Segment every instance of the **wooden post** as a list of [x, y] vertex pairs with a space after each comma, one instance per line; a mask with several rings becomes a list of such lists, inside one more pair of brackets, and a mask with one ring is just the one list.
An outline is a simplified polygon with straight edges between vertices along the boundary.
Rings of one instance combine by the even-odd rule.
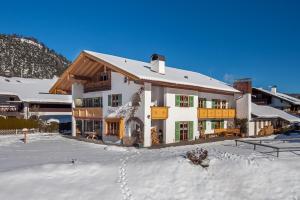
[[23, 129], [22, 130], [22, 131], [24, 135], [24, 143], [27, 143], [27, 138], [28, 130], [29, 129], [25, 128]]

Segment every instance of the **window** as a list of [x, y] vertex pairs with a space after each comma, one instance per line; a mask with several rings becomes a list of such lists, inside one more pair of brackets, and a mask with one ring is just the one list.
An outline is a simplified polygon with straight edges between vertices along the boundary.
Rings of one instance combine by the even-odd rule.
[[198, 107], [201, 108], [206, 108], [206, 98], [199, 98], [198, 103]]
[[227, 107], [227, 102], [228, 101], [224, 100], [222, 102], [222, 109], [226, 109]]
[[188, 107], [189, 105], [189, 97], [187, 96], [180, 96], [180, 107]]
[[217, 99], [213, 99], [212, 102], [212, 108], [219, 109], [221, 108], [221, 100]]
[[108, 126], [107, 129], [108, 130], [107, 134], [110, 135], [119, 136], [119, 122], [108, 122], [107, 125]]
[[98, 133], [99, 134], [103, 133], [102, 132], [102, 121], [100, 120], [95, 120], [94, 123], [94, 131]]
[[177, 141], [192, 140], [193, 138], [193, 121], [178, 121], [176, 122], [175, 123], [175, 140]]
[[99, 77], [99, 81], [107, 81], [109, 79], [108, 74], [107, 72], [101, 72]]
[[[95, 132], [99, 134], [100, 133], [102, 133], [102, 121], [98, 120], [86, 120], [82, 121], [85, 123], [83, 123], [84, 127], [84, 131], [87, 132]], [[79, 127], [78, 128], [81, 130], [81, 128]], [[80, 124], [79, 126], [81, 126], [81, 122]]]
[[122, 105], [122, 95], [120, 94], [114, 94], [112, 95], [108, 95], [108, 106], [117, 107]]
[[188, 124], [187, 122], [184, 122], [180, 123], [180, 140], [188, 140]]
[[78, 107], [103, 107], [102, 102], [102, 97], [95, 97], [93, 98], [87, 98], [79, 99], [75, 99], [75, 106]]
[[199, 131], [203, 131], [203, 133], [206, 129], [206, 121], [199, 121], [198, 128]]
[[194, 97], [192, 96], [180, 95], [176, 95], [175, 98], [175, 105], [178, 107], [193, 107], [194, 103]]
[[16, 99], [13, 97], [9, 97], [9, 101], [14, 101]]
[[91, 98], [86, 98], [82, 101], [84, 102], [84, 107], [93, 107], [93, 99]]
[[212, 121], [211, 124], [211, 129], [223, 129], [224, 127], [224, 121]]
[[93, 107], [103, 107], [102, 101], [102, 97], [95, 97], [97, 98], [93, 98]]
[[84, 131], [87, 132], [93, 132], [94, 130], [93, 120], [84, 120]]

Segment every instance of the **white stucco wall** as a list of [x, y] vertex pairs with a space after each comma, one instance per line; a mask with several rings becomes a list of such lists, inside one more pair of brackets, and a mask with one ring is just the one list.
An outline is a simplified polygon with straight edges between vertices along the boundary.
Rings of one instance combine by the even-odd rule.
[[[72, 86], [72, 108], [75, 108], [75, 102], [74, 100], [78, 98], [82, 98], [83, 94], [83, 85], [78, 83], [73, 83]], [[76, 120], [74, 116], [72, 116], [72, 136], [76, 136]]]
[[[165, 88], [165, 96], [164, 94], [165, 100], [165, 105], [170, 108], [169, 109], [169, 116], [167, 120], [165, 120], [165, 127], [164, 134], [166, 134], [164, 138], [166, 143], [171, 143], [175, 142], [175, 122], [178, 121], [192, 121], [194, 122], [193, 133], [194, 134], [193, 138], [197, 137], [199, 136], [198, 127], [197, 109], [198, 103], [198, 92], [196, 91], [185, 90], [179, 89], [169, 88]], [[175, 104], [175, 95], [185, 95], [194, 96], [194, 107], [176, 107]]]

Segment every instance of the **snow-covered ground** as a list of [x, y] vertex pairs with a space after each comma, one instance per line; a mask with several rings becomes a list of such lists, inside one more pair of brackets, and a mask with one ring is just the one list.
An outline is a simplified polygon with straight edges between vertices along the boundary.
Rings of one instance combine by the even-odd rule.
[[[258, 148], [258, 151], [253, 151], [252, 146], [245, 144], [241, 144], [236, 148], [234, 141], [229, 141], [159, 149], [139, 149], [93, 144], [65, 138], [58, 135], [37, 134], [29, 136], [29, 143], [25, 144], [21, 141], [22, 135], [0, 136], [0, 199], [6, 200], [15, 199], [85, 199], [117, 200], [126, 199], [144, 200], [179, 199], [231, 199], [289, 199], [293, 200], [300, 199], [300, 155], [292, 153], [281, 153], [279, 158], [269, 153], [270, 149]], [[208, 150], [211, 162], [208, 170], [193, 165], [184, 158], [186, 151], [197, 148], [201, 147]]]

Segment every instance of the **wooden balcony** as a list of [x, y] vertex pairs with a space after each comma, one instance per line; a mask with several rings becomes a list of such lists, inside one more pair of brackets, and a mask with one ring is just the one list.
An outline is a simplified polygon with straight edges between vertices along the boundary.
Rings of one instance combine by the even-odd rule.
[[159, 120], [163, 119], [163, 120], [168, 118], [168, 107], [158, 107], [155, 106], [151, 107], [151, 119], [155, 120]]
[[88, 82], [84, 84], [84, 91], [85, 93], [88, 92], [100, 91], [111, 90], [111, 81], [110, 79], [106, 81], [104, 81]]
[[73, 115], [75, 118], [90, 119], [101, 119], [103, 117], [102, 108], [96, 107], [90, 107], [88, 108], [73, 108]]
[[231, 119], [235, 118], [236, 114], [236, 110], [234, 109], [221, 109], [203, 108], [198, 108], [198, 119]]

